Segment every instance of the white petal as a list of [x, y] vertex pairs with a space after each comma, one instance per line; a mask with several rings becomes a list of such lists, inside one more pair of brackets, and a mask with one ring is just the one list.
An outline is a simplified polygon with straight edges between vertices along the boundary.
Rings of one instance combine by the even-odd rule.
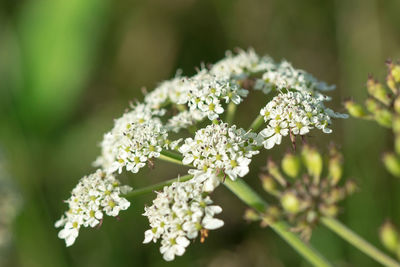
[[144, 239], [143, 243], [148, 243], [153, 240], [154, 235], [152, 230], [150, 229], [151, 230], [146, 230], [144, 234], [145, 235], [145, 239]]
[[204, 227], [205, 228], [209, 230], [213, 230], [221, 227], [225, 224], [224, 223], [222, 220], [214, 218], [209, 217], [205, 217], [202, 222], [202, 223]]
[[185, 237], [181, 236], [176, 238], [176, 243], [183, 247], [187, 247], [190, 243], [190, 241]]

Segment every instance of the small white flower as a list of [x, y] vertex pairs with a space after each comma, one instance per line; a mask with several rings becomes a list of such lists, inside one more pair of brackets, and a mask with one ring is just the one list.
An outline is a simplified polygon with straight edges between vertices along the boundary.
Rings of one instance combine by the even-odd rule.
[[287, 122], [284, 121], [280, 122], [274, 121], [270, 121], [270, 126], [261, 131], [260, 134], [265, 140], [263, 142], [265, 148], [267, 149], [271, 149], [274, 145], [278, 145], [281, 144], [282, 138], [282, 136], [287, 136], [289, 132], [288, 126]]
[[215, 174], [222, 172], [228, 175], [234, 181], [238, 176], [242, 177], [247, 174], [249, 170], [248, 165], [250, 164], [252, 156], [258, 153], [256, 147], [258, 144], [257, 134], [247, 132], [242, 129], [237, 129], [235, 125], [230, 127], [225, 123], [219, 124], [211, 124], [204, 128], [197, 131], [194, 138], [187, 138], [179, 149], [183, 156], [183, 163], [187, 165], [191, 164], [204, 173], [211, 171]]
[[163, 255], [163, 258], [168, 261], [172, 260], [177, 256], [183, 255], [190, 242], [189, 240], [197, 238], [200, 231], [205, 230], [213, 230], [223, 226], [223, 221], [213, 217], [218, 214], [223, 210], [218, 206], [214, 205], [209, 197], [204, 195], [202, 182], [194, 178], [185, 182], [176, 182], [169, 186], [164, 187], [163, 192], [158, 192], [152, 206], [146, 207], [143, 215], [147, 217], [149, 221], [151, 229], [145, 231], [145, 237], [143, 243], [155, 242], [161, 238], [161, 244], [160, 251]]
[[97, 170], [96, 172], [88, 176], [83, 177], [72, 191], [71, 196], [66, 202], [69, 206], [69, 210], [55, 223], [55, 228], [64, 227], [58, 234], [59, 238], [64, 239], [67, 246], [71, 246], [75, 241], [79, 234], [79, 229], [82, 227], [94, 227], [98, 225], [103, 218], [103, 213], [109, 216], [117, 216], [121, 210], [125, 210], [130, 206], [130, 202], [119, 195], [129, 192], [131, 188], [127, 186], [120, 186], [119, 182], [112, 175], [108, 175], [101, 170]]
[[287, 136], [290, 131], [294, 135], [304, 135], [309, 133], [314, 128], [320, 129], [325, 133], [330, 133], [332, 130], [328, 127], [331, 123], [332, 118], [346, 118], [345, 114], [336, 113], [329, 109], [325, 108], [323, 102], [329, 99], [321, 94], [317, 93], [312, 94], [308, 92], [294, 92], [290, 91], [286, 93], [281, 93], [276, 96], [260, 111], [260, 115], [264, 117], [264, 121], [267, 123], [267, 127], [260, 132], [260, 135], [263, 140], [264, 147], [268, 149], [280, 144], [283, 136]]

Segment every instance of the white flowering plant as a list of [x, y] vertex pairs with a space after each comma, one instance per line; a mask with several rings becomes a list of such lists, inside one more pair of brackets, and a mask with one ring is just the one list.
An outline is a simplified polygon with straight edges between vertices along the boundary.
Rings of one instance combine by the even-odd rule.
[[[211, 231], [221, 227], [225, 224], [218, 216], [224, 209], [211, 200], [212, 192], [222, 184], [252, 209], [252, 213], [246, 213], [246, 218], [260, 219], [264, 222], [271, 217], [272, 208], [252, 189], [245, 182], [250, 171], [250, 162], [264, 150], [271, 150], [287, 137], [295, 150], [298, 137], [304, 142], [308, 134], [331, 134], [335, 120], [348, 118], [346, 114], [336, 112], [325, 106], [330, 99], [327, 95], [335, 87], [319, 81], [309, 73], [295, 68], [287, 61], [277, 63], [267, 56], [260, 57], [251, 49], [247, 51], [240, 50], [236, 53], [227, 52], [225, 58], [214, 64], [201, 66], [194, 76], [188, 77], [179, 72], [173, 79], [163, 82], [151, 92], [146, 93], [143, 102], [136, 102], [119, 118], [115, 120], [114, 127], [105, 135], [101, 144], [101, 153], [94, 163], [97, 171], [81, 179], [66, 202], [69, 208], [54, 225], [61, 228], [59, 236], [69, 246], [74, 244], [82, 227], [100, 227], [105, 215], [117, 217], [120, 212], [129, 208], [131, 199], [146, 193], [155, 192], [156, 196], [150, 206], [145, 206], [143, 215], [149, 220], [149, 228], [144, 231], [144, 243], [160, 242], [160, 252], [166, 261], [174, 260], [176, 256], [182, 256], [192, 241], [198, 238], [203, 243]], [[382, 264], [389, 266], [400, 266], [398, 263], [368, 243], [334, 218], [336, 212], [328, 212], [312, 205], [331, 205], [328, 198], [312, 195], [314, 187], [322, 188], [324, 193], [335, 194], [337, 182], [320, 182], [321, 167], [320, 155], [312, 149], [303, 149], [303, 156], [311, 181], [304, 178], [298, 186], [288, 186], [290, 179], [300, 179], [295, 161], [284, 158], [286, 172], [289, 178], [283, 176], [270, 163], [267, 169], [283, 187], [282, 191], [267, 190], [280, 200], [281, 206], [293, 216], [275, 216], [267, 224], [309, 262], [315, 266], [332, 266], [327, 260], [303, 238], [297, 235], [293, 228], [302, 222], [295, 218], [305, 218], [313, 214], [312, 224], [321, 223]], [[189, 167], [188, 174], [137, 190], [119, 183], [117, 176], [123, 172], [137, 173], [147, 165], [154, 165], [154, 160], [162, 160]], [[257, 91], [266, 101], [255, 117], [254, 121], [243, 128], [233, 123], [236, 109], [249, 94]], [[338, 164], [330, 166], [337, 173], [342, 168]], [[300, 198], [308, 209], [296, 206]], [[306, 210], [311, 212], [299, 216], [295, 215]], [[301, 190], [300, 185], [306, 186], [308, 190]], [[311, 198], [315, 203], [305, 203]], [[307, 228], [308, 238], [312, 228]]]

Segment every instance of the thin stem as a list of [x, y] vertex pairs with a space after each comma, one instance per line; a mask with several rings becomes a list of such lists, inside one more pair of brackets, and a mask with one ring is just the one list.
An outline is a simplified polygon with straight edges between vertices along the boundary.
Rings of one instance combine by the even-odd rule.
[[182, 163], [182, 161], [183, 157], [179, 154], [172, 152], [162, 150], [164, 151], [161, 151], [159, 159], [173, 163], [180, 165], [186, 166]]
[[189, 180], [193, 178], [193, 175], [186, 175], [184, 176], [183, 176], [172, 179], [156, 184], [152, 185], [132, 191], [124, 195], [127, 198], [131, 198], [149, 193], [159, 190], [161, 190], [163, 187], [168, 186], [175, 182], [184, 182]]
[[234, 119], [237, 107], [237, 105], [235, 103], [231, 102], [228, 104], [226, 118], [225, 117], [225, 122], [229, 124], [232, 124]]
[[396, 267], [400, 267], [400, 264], [373, 246], [344, 225], [335, 219], [327, 217], [322, 217], [321, 221], [325, 226], [340, 236], [345, 240], [361, 251], [375, 260], [385, 266]]
[[263, 116], [259, 115], [257, 117], [252, 123], [249, 128], [250, 129], [255, 132], [259, 129], [264, 122], [264, 120]]
[[[303, 242], [298, 236], [291, 232], [286, 222], [280, 221], [281, 222], [276, 222], [270, 225], [271, 228], [293, 248], [308, 261], [315, 266], [332, 266], [328, 261], [313, 248], [309, 245]], [[249, 206], [255, 209], [260, 212], [264, 212], [267, 206], [266, 202], [242, 180], [233, 181], [229, 179], [225, 180], [224, 185], [229, 189], [239, 198], [245, 203]]]

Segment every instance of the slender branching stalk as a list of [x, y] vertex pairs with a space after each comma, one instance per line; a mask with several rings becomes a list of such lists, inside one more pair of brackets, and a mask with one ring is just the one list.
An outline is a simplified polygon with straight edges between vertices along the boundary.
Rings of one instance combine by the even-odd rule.
[[322, 217], [321, 221], [325, 226], [331, 230], [364, 253], [368, 255], [375, 260], [385, 266], [400, 267], [400, 264], [373, 246], [361, 237], [348, 228], [336, 219], [327, 217]]
[[155, 191], [160, 190], [166, 186], [168, 186], [175, 182], [184, 182], [189, 180], [193, 178], [193, 175], [184, 175], [186, 176], [182, 176], [165, 181], [162, 182], [157, 184], [152, 185], [132, 191], [126, 194], [125, 195], [126, 198], [131, 198], [142, 195], [150, 193]]
[[[308, 244], [302, 241], [297, 235], [290, 231], [288, 224], [282, 221], [271, 223], [270, 227], [291, 246], [301, 255], [308, 261], [315, 266], [332, 266], [322, 255]], [[267, 203], [250, 187], [242, 180], [239, 179], [235, 181], [228, 179], [225, 180], [224, 185], [234, 194], [250, 207], [260, 212], [264, 212], [267, 206]]]
[[226, 118], [225, 117], [225, 122], [229, 123], [227, 124], [232, 124], [234, 119], [237, 107], [237, 105], [235, 103], [231, 102], [228, 104]]
[[249, 128], [250, 129], [253, 131], [257, 131], [262, 125], [264, 123], [264, 119], [263, 116], [259, 115], [260, 116], [257, 116], [255, 120], [254, 120]]

